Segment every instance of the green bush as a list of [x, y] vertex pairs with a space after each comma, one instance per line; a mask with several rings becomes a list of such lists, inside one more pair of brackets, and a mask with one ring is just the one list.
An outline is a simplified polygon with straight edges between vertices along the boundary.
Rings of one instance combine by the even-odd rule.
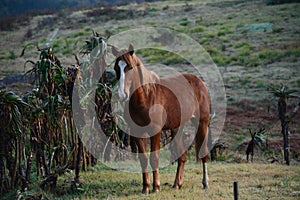
[[190, 29], [191, 34], [192, 33], [196, 33], [203, 32], [204, 31], [204, 27], [200, 25], [196, 26]]
[[191, 23], [188, 19], [187, 17], [183, 17], [185, 18], [181, 18], [181, 19], [177, 21], [179, 25], [183, 26], [187, 26]]
[[205, 38], [213, 38], [217, 35], [215, 33], [210, 31], [211, 32], [206, 32], [204, 35]]
[[278, 27], [280, 28], [273, 28], [273, 33], [279, 33], [283, 32], [284, 28]]
[[168, 10], [169, 8], [168, 4], [167, 6], [165, 6], [161, 9], [164, 10]]
[[11, 59], [16, 59], [17, 56], [15, 55], [14, 51], [9, 51], [9, 55], [8, 58]]
[[153, 49], [149, 48], [150, 49], [141, 49], [137, 51], [137, 54], [139, 54], [146, 58], [149, 63], [162, 63], [168, 65], [186, 63], [186, 62], [187, 61], [180, 56], [174, 53], [162, 50], [157, 49]]
[[252, 52], [251, 48], [247, 47], [244, 47], [240, 48], [238, 52], [237, 57], [249, 56]]
[[251, 44], [248, 42], [240, 42], [236, 43], [232, 46], [235, 48], [247, 47], [251, 47]]
[[218, 36], [223, 36], [224, 35], [233, 33], [231, 26], [227, 25], [223, 25], [225, 26], [222, 26], [220, 31], [218, 32]]
[[269, 49], [264, 49], [260, 51], [258, 55], [261, 60], [265, 63], [267, 64], [272, 63], [275, 61], [279, 61], [280, 59], [284, 57], [284, 54], [281, 52], [277, 50]]
[[215, 63], [219, 66], [224, 66], [230, 63], [230, 57], [225, 55], [224, 54], [221, 50], [221, 48], [217, 48], [212, 46], [206, 46], [205, 48], [206, 50], [210, 55]]
[[75, 32], [72, 37], [77, 37], [84, 36], [88, 34], [90, 34], [90, 30], [85, 31], [87, 30], [81, 30], [76, 32]]

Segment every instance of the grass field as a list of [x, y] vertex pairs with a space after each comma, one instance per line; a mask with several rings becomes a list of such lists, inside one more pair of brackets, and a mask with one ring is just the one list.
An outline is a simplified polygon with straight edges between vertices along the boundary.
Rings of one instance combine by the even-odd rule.
[[[176, 165], [172, 165], [165, 168], [160, 171], [161, 185], [161, 191], [157, 193], [151, 193], [147, 195], [142, 195], [141, 192], [142, 185], [140, 173], [130, 173], [119, 171], [114, 171], [101, 165], [91, 168], [86, 172], [81, 174], [82, 184], [76, 189], [70, 189], [70, 185], [67, 181], [72, 178], [72, 173], [66, 176], [60, 177], [57, 187], [54, 191], [43, 191], [33, 184], [32, 189], [28, 192], [23, 194], [28, 196], [38, 194], [42, 194], [49, 199], [154, 199], [233, 199], [233, 182], [238, 180], [239, 199], [259, 200], [262, 199], [300, 199], [300, 171], [299, 166], [287, 166], [279, 164], [229, 163], [223, 162], [213, 163], [209, 163], [209, 184], [210, 188], [206, 190], [202, 190], [202, 170], [199, 164], [191, 161], [187, 163], [184, 178], [184, 184], [180, 190], [173, 190], [172, 187], [176, 171]], [[12, 199], [16, 193], [11, 193], [7, 198]]]
[[[175, 176], [176, 166], [171, 166], [161, 171], [161, 175], [162, 191], [156, 194], [151, 194], [146, 197], [146, 199], [233, 199], [233, 182], [238, 181], [239, 183], [240, 199], [292, 199], [300, 196], [300, 170], [298, 166], [293, 166], [290, 168], [286, 166], [265, 164], [239, 164], [213, 163], [209, 165], [210, 183], [210, 187], [207, 191], [202, 189], [202, 174], [201, 167], [194, 163], [189, 163], [186, 167], [184, 185], [181, 190], [175, 191], [171, 188]], [[145, 197], [140, 195], [141, 185], [141, 174], [130, 174], [119, 172], [114, 172], [104, 171], [102, 175], [101, 171], [100, 174], [99, 179], [104, 181], [104, 185], [107, 184], [108, 186], [115, 185], [115, 187], [108, 187], [106, 193], [107, 197], [123, 199], [144, 199]], [[105, 199], [105, 192], [100, 189], [99, 192]], [[93, 172], [89, 172], [87, 175], [91, 174], [91, 179], [95, 179]], [[95, 197], [95, 194], [91, 194], [86, 198]], [[115, 181], [113, 177], [118, 177]], [[91, 187], [93, 187], [93, 183], [91, 183]]]

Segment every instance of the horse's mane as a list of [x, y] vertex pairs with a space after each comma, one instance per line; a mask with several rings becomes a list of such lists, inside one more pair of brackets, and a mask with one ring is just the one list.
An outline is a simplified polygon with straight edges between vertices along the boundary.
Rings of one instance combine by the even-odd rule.
[[132, 60], [134, 69], [136, 68], [137, 72], [138, 71], [140, 78], [141, 84], [144, 90], [146, 95], [148, 95], [149, 94], [151, 90], [155, 90], [156, 89], [155, 84], [159, 82], [159, 78], [157, 74], [155, 72], [151, 71], [146, 68], [138, 57], [134, 54], [133, 53]]

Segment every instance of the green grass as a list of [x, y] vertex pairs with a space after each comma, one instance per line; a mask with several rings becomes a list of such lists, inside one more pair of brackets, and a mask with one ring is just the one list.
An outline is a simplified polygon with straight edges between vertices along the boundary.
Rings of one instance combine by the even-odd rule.
[[0, 60], [8, 60], [6, 59], [10, 60], [13, 60], [17, 58], [19, 56], [16, 55], [14, 50], [10, 50], [9, 52], [1, 52], [0, 55]]
[[300, 48], [290, 48], [281, 50], [275, 49], [271, 49], [267, 48], [259, 51], [258, 54], [259, 59], [265, 64], [268, 64], [280, 61], [298, 62], [300, 55]]
[[224, 66], [230, 63], [230, 59], [229, 57], [222, 54], [217, 54], [219, 55], [211, 55], [214, 62], [219, 66]]
[[84, 29], [85, 30], [80, 30], [74, 33], [73, 33], [72, 37], [77, 38], [75, 37], [86, 36], [89, 34], [90, 34], [90, 30]]
[[194, 27], [190, 29], [190, 33], [196, 33], [203, 32], [204, 31], [204, 27], [200, 25], [196, 25], [198, 26], [194, 26]]
[[275, 27], [277, 28], [273, 28], [273, 33], [280, 33], [284, 31], [284, 28], [280, 27]]
[[233, 44], [233, 47], [237, 49], [239, 48], [246, 47], [251, 47], [252, 46], [250, 42], [242, 41], [244, 42], [237, 42]]
[[215, 37], [216, 36], [215, 32], [209, 31], [204, 33], [204, 37], [210, 39]]
[[183, 18], [178, 21], [179, 25], [183, 26], [187, 26], [191, 24], [191, 20], [190, 22], [189, 19], [185, 17], [186, 18]]
[[142, 49], [137, 51], [137, 53], [141, 55], [147, 59], [147, 62], [154, 64], [155, 63], [160, 63], [168, 65], [186, 63], [186, 62], [181, 56], [171, 52], [163, 51], [165, 50], [153, 49]]
[[265, 49], [261, 50], [258, 54], [260, 59], [264, 61], [266, 62], [264, 63], [271, 63], [277, 60], [279, 60], [285, 55], [279, 50], [268, 49]]
[[262, 79], [257, 79], [255, 82], [256, 88], [267, 88], [268, 84], [268, 82]]
[[205, 45], [204, 47], [207, 52], [209, 53], [213, 60], [218, 66], [222, 66], [226, 65], [230, 63], [230, 57], [225, 55], [224, 56], [224, 52], [222, 52], [221, 47], [217, 47], [209, 45], [207, 46]]
[[252, 53], [253, 53], [252, 49], [251, 48], [247, 46], [247, 47], [244, 46], [242, 47], [238, 50], [237, 56], [240, 57], [246, 57], [250, 55]]
[[232, 29], [230, 25], [225, 25], [221, 26], [220, 30], [217, 35], [220, 36], [224, 36], [224, 35], [233, 33]]
[[[202, 166], [191, 161], [188, 161], [185, 167], [184, 182], [182, 190], [173, 190], [171, 187], [175, 177], [176, 165], [172, 165], [165, 168], [160, 171], [161, 191], [157, 193], [151, 193], [148, 195], [141, 195], [142, 183], [141, 174], [137, 173], [130, 173], [118, 171], [114, 171], [98, 165], [81, 174], [81, 185], [77, 188], [71, 188], [67, 181], [70, 175], [59, 178], [57, 187], [58, 189], [54, 191], [43, 191], [37, 187], [32, 187], [32, 190], [27, 192], [27, 194], [41, 194], [50, 199], [151, 199], [229, 199], [233, 199], [233, 182], [238, 180], [239, 190], [239, 199], [295, 199], [299, 198], [300, 178], [300, 168], [296, 165], [288, 166], [277, 164], [258, 164], [252, 163], [230, 164], [222, 162], [208, 164], [209, 184], [210, 188], [207, 190], [202, 190]], [[14, 197], [15, 192], [4, 197]]]

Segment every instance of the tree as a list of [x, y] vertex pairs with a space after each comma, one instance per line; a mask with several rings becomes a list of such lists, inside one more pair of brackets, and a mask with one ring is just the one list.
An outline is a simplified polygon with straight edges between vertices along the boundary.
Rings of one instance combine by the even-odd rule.
[[299, 98], [299, 95], [297, 90], [293, 90], [288, 88], [288, 87], [282, 84], [278, 87], [274, 86], [270, 88], [273, 95], [278, 98], [278, 105], [277, 103], [278, 111], [278, 116], [280, 120], [281, 124], [281, 132], [283, 136], [284, 150], [284, 159], [287, 165], [291, 164], [290, 163], [289, 154], [290, 150], [289, 129], [289, 124], [293, 115], [295, 114], [299, 107], [298, 103], [298, 108], [291, 113], [292, 114], [287, 114], [287, 100], [291, 98]]
[[249, 160], [249, 156], [251, 153], [251, 162], [253, 162], [254, 151], [254, 147], [256, 144], [260, 147], [262, 146], [263, 142], [267, 141], [266, 140], [266, 138], [265, 134], [266, 130], [264, 128], [260, 128], [259, 130], [253, 132], [251, 131], [253, 130], [249, 129], [250, 136], [251, 134], [251, 139], [248, 144], [246, 151], [247, 159], [247, 163]]
[[[30, 128], [31, 138], [34, 138], [31, 143], [31, 147], [35, 153], [37, 174], [47, 177], [41, 184], [42, 189], [48, 186], [55, 187], [58, 175], [62, 174], [69, 168], [75, 168], [75, 182], [79, 182], [79, 171], [83, 155], [83, 150], [82, 143], [78, 135], [81, 130], [76, 130], [73, 116], [79, 113], [72, 113], [72, 98], [75, 79], [77, 78], [78, 67], [70, 67], [66, 70], [60, 63], [50, 46], [44, 49], [39, 49], [40, 53], [40, 59], [36, 62], [26, 61], [33, 64], [33, 68], [27, 72], [32, 73], [37, 77], [35, 79], [38, 89], [30, 93], [26, 99], [31, 104], [34, 109], [31, 110], [31, 121], [32, 127]], [[79, 115], [83, 116], [82, 109]]]

